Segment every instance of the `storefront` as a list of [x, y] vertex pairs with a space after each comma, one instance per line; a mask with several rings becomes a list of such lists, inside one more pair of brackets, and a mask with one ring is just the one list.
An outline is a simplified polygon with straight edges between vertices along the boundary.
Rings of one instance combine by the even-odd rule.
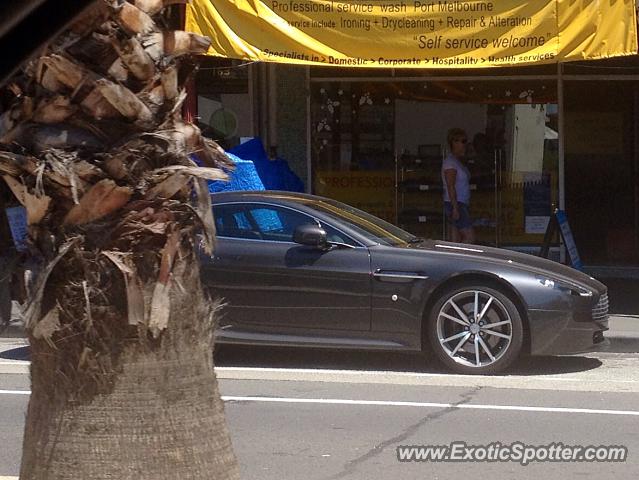
[[443, 157], [447, 152], [446, 135], [449, 128], [460, 127], [466, 131], [469, 139], [467, 159], [471, 173], [472, 209], [479, 242], [490, 245], [527, 247], [541, 243], [553, 204], [558, 206], [558, 142], [557, 95], [555, 79], [505, 77], [469, 78], [462, 76], [358, 79], [351, 80], [311, 78], [311, 164], [313, 192], [347, 201], [399, 225], [415, 234], [435, 238], [445, 237], [440, 168]]
[[[447, 129], [455, 126], [465, 129], [469, 138], [468, 160], [472, 175], [472, 213], [480, 244], [536, 251], [540, 245], [553, 207], [565, 208], [583, 261], [588, 265], [639, 266], [638, 174], [639, 60], [629, 59], [564, 66], [560, 75], [556, 67], [528, 68], [505, 72], [440, 72], [436, 75], [414, 72], [330, 70], [280, 65], [270, 75], [275, 84], [264, 86], [265, 66], [208, 59], [198, 78], [199, 119], [203, 127], [228, 147], [238, 143], [241, 137], [260, 136], [306, 181], [307, 191], [350, 203], [425, 237], [446, 238], [442, 210], [440, 168]], [[262, 102], [260, 96], [276, 95], [276, 102]]]
[[[446, 238], [445, 219], [442, 210], [440, 164], [447, 152], [446, 133], [450, 127], [462, 127], [469, 137], [468, 162], [473, 176], [471, 210], [479, 243], [538, 253], [553, 209], [565, 209], [583, 262], [588, 266], [623, 267], [634, 276], [639, 269], [639, 89], [639, 57], [632, 55], [613, 59], [480, 69], [336, 68], [207, 58], [197, 80], [199, 120], [205, 130], [227, 147], [239, 143], [242, 137], [261, 136], [269, 153], [287, 159], [292, 169], [306, 181], [306, 191], [351, 203], [419, 235], [434, 238]], [[566, 255], [556, 235], [550, 255], [564, 260]]]

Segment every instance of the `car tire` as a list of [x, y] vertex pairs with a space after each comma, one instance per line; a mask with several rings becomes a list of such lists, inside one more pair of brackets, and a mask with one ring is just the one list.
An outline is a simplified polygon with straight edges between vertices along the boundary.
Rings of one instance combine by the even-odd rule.
[[496, 374], [506, 369], [521, 355], [524, 333], [523, 324], [520, 313], [511, 299], [500, 290], [476, 284], [468, 284], [458, 286], [445, 292], [437, 299], [432, 308], [426, 326], [427, 341], [426, 348], [430, 347], [431, 353], [446, 369], [458, 374]]

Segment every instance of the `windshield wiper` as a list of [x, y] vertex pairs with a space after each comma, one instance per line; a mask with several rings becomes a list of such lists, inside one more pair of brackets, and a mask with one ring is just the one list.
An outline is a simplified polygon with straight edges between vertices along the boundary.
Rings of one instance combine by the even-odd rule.
[[415, 237], [410, 238], [408, 241], [409, 244], [414, 244], [422, 242], [426, 240], [424, 238], [415, 236]]

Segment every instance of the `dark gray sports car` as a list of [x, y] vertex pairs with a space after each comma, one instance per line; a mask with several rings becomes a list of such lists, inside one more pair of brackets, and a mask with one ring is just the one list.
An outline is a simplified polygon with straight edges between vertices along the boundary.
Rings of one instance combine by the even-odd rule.
[[608, 321], [607, 287], [595, 279], [561, 264], [525, 254], [499, 249], [421, 239], [369, 214], [333, 200], [309, 195], [270, 191], [221, 193], [212, 195], [218, 240], [214, 256], [203, 260], [203, 280], [229, 303], [217, 334], [220, 342], [233, 343], [432, 352], [450, 370], [461, 373], [495, 373], [506, 368], [521, 354], [560, 354], [588, 350], [603, 340]]

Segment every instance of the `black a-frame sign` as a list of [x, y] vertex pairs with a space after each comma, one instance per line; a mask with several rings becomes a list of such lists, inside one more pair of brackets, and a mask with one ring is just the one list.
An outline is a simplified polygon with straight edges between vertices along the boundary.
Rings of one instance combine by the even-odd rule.
[[583, 270], [583, 265], [580, 259], [578, 251], [569, 225], [567, 216], [564, 210], [555, 209], [548, 224], [544, 237], [543, 244], [540, 250], [539, 257], [548, 258], [549, 249], [554, 235], [558, 228], [567, 250], [572, 266], [579, 270]]

